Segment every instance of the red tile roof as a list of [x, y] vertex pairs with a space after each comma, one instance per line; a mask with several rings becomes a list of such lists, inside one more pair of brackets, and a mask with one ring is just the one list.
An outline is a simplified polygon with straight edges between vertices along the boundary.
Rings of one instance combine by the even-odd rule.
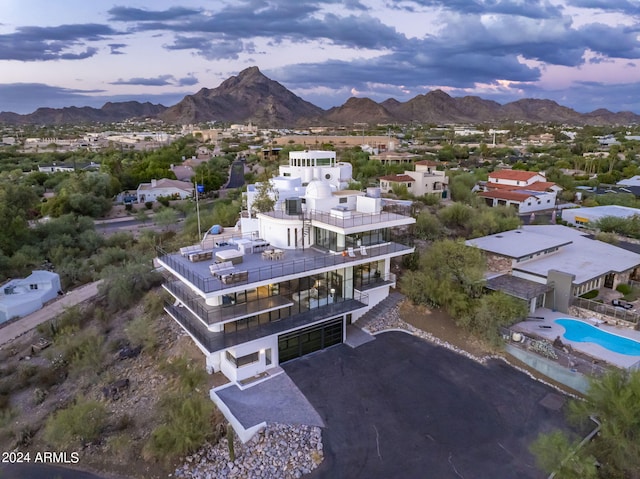
[[557, 185], [553, 182], [545, 182], [539, 181], [526, 186], [527, 190], [542, 191], [546, 191], [550, 189], [552, 187]]
[[493, 190], [495, 191], [479, 192], [478, 196], [489, 198], [500, 199], [512, 201], [517, 201], [522, 202], [534, 195], [512, 191], [503, 191]]
[[517, 170], [499, 170], [493, 172], [489, 174], [489, 178], [502, 179], [508, 180], [527, 181], [533, 177], [540, 174], [536, 172]]
[[382, 180], [393, 182], [415, 182], [416, 180], [410, 176], [408, 175], [400, 174], [396, 174], [398, 175], [388, 175], [380, 177], [379, 179]]

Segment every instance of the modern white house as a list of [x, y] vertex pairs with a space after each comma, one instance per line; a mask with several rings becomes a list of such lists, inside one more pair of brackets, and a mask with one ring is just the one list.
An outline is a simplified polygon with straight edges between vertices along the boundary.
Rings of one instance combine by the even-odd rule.
[[388, 175], [379, 178], [381, 191], [384, 193], [390, 193], [395, 185], [403, 185], [407, 187], [407, 191], [416, 196], [423, 196], [427, 194], [437, 194], [445, 198], [448, 184], [448, 178], [445, 171], [437, 170], [438, 163], [433, 161], [425, 160], [415, 162], [415, 171], [405, 171], [404, 174]]
[[482, 198], [488, 206], [503, 206], [514, 207], [520, 215], [555, 209], [557, 193], [563, 189], [552, 182], [547, 182], [545, 176], [539, 173], [519, 170], [498, 170], [489, 174], [488, 181], [482, 184], [477, 194]]
[[340, 189], [350, 181], [350, 165], [337, 163], [333, 152], [312, 151], [305, 155], [291, 151], [290, 164], [280, 168], [280, 176], [273, 179], [278, 198], [273, 211], [251, 212], [251, 203], [256, 191], [252, 184], [247, 193], [247, 210], [243, 212], [241, 226], [234, 235], [183, 248], [175, 253], [160, 252], [157, 260], [167, 273], [165, 288], [173, 297], [165, 309], [188, 333], [205, 356], [208, 370], [221, 372], [235, 384], [245, 385], [267, 375], [282, 363], [345, 341], [349, 324], [355, 322], [368, 310], [388, 296], [390, 287], [395, 287], [396, 276], [390, 271], [391, 259], [414, 252], [414, 248], [398, 242], [394, 233], [414, 223], [414, 218], [384, 211], [378, 189], [365, 192]]
[[560, 225], [528, 225], [516, 229], [466, 241], [467, 245], [479, 248], [484, 252], [487, 260], [487, 286], [492, 289], [499, 289], [528, 301], [532, 313], [538, 307], [546, 306], [551, 309], [567, 312], [572, 298], [602, 287], [614, 289], [619, 283], [627, 283], [630, 279], [637, 280], [640, 276], [640, 255], [613, 245], [589, 238], [583, 231]]
[[191, 197], [193, 194], [194, 188], [193, 184], [189, 182], [169, 179], [164, 178], [164, 179], [157, 180], [153, 179], [150, 183], [141, 183], [136, 190], [136, 194], [138, 203], [153, 202], [157, 201], [157, 197], [176, 197], [176, 199], [185, 199]]
[[60, 276], [56, 273], [40, 270], [35, 270], [27, 278], [21, 279], [14, 279], [9, 281], [0, 287], [0, 324], [13, 318], [25, 316], [42, 308], [45, 303], [57, 297], [61, 290]]

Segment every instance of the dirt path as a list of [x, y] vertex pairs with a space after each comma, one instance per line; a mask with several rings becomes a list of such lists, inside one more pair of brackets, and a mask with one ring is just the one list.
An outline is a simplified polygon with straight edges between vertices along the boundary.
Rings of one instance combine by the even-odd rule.
[[4, 344], [33, 329], [39, 325], [59, 315], [67, 308], [81, 303], [96, 296], [98, 292], [98, 286], [102, 281], [97, 281], [75, 289], [46, 305], [41, 309], [0, 328], [0, 345]]

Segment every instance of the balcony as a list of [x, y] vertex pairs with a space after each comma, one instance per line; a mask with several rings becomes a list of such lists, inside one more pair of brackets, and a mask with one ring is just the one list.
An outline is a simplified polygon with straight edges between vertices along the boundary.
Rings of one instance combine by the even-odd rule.
[[185, 308], [177, 306], [171, 303], [165, 303], [165, 310], [208, 351], [212, 353], [240, 344], [272, 335], [306, 326], [322, 320], [342, 315], [366, 307], [368, 303], [368, 296], [364, 293], [354, 292], [354, 298], [343, 299], [339, 302], [323, 306], [293, 315], [287, 318], [263, 324], [232, 333], [214, 332], [209, 331], [206, 326]]
[[208, 305], [202, 297], [196, 294], [181, 282], [176, 280], [167, 282], [162, 286], [181, 302], [204, 322], [209, 325], [220, 322], [247, 317], [287, 307], [293, 305], [293, 302], [288, 298], [281, 296], [271, 296], [238, 304], [233, 304], [217, 306]]
[[183, 278], [204, 293], [209, 293], [233, 288], [238, 289], [246, 289], [246, 285], [263, 281], [272, 281], [278, 278], [304, 273], [307, 275], [316, 270], [332, 267], [346, 267], [353, 263], [370, 261], [379, 256], [391, 254], [396, 256], [413, 252], [414, 248], [397, 243], [390, 242], [366, 247], [366, 255], [362, 255], [359, 251], [355, 251], [353, 256], [344, 256], [310, 248], [303, 250], [285, 250], [284, 259], [272, 261], [262, 259], [261, 254], [251, 253], [244, 255], [242, 263], [235, 265], [235, 271], [248, 273], [243, 281], [226, 284], [216, 277], [212, 277], [209, 268], [209, 262], [192, 263], [186, 258], [177, 253], [169, 254], [158, 248], [158, 261], [173, 273]]
[[[412, 217], [389, 212], [382, 212], [378, 214], [361, 213], [356, 211], [349, 211], [349, 217], [345, 217], [335, 216], [328, 212], [311, 210], [304, 213], [304, 219], [313, 223], [320, 223], [346, 229], [367, 225], [375, 225], [383, 223], [391, 223], [391, 226], [408, 224], [412, 224], [416, 221]], [[303, 215], [289, 215], [282, 211], [271, 211], [273, 212], [261, 213], [270, 217], [280, 219], [302, 220]]]
[[359, 291], [365, 291], [386, 285], [391, 285], [396, 283], [396, 275], [393, 273], [389, 273], [381, 277], [360, 278], [356, 279], [354, 284], [354, 288]]

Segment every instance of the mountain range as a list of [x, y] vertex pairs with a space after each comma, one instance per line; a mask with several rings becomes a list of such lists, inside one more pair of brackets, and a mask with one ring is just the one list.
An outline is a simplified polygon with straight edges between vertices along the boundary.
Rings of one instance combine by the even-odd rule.
[[476, 123], [520, 121], [538, 123], [590, 124], [595, 125], [640, 123], [640, 116], [631, 112], [612, 112], [603, 108], [584, 114], [550, 100], [538, 99], [523, 99], [502, 105], [496, 102], [473, 96], [455, 98], [440, 90], [435, 90], [403, 102], [391, 98], [379, 103], [367, 98], [350, 98], [341, 106], [325, 110], [302, 99], [277, 82], [268, 78], [256, 67], [250, 67], [222, 82], [218, 88], [204, 88], [192, 95], [188, 95], [171, 107], [133, 101], [116, 103], [109, 102], [99, 109], [90, 107], [40, 108], [33, 113], [24, 115], [8, 112], [0, 112], [0, 123], [13, 124], [77, 124], [103, 122], [115, 122], [137, 118], [152, 118], [175, 124], [191, 124], [213, 121], [239, 123], [251, 122], [262, 127], [298, 127], [312, 125], [352, 125], [356, 123], [382, 124], [387, 123]]

